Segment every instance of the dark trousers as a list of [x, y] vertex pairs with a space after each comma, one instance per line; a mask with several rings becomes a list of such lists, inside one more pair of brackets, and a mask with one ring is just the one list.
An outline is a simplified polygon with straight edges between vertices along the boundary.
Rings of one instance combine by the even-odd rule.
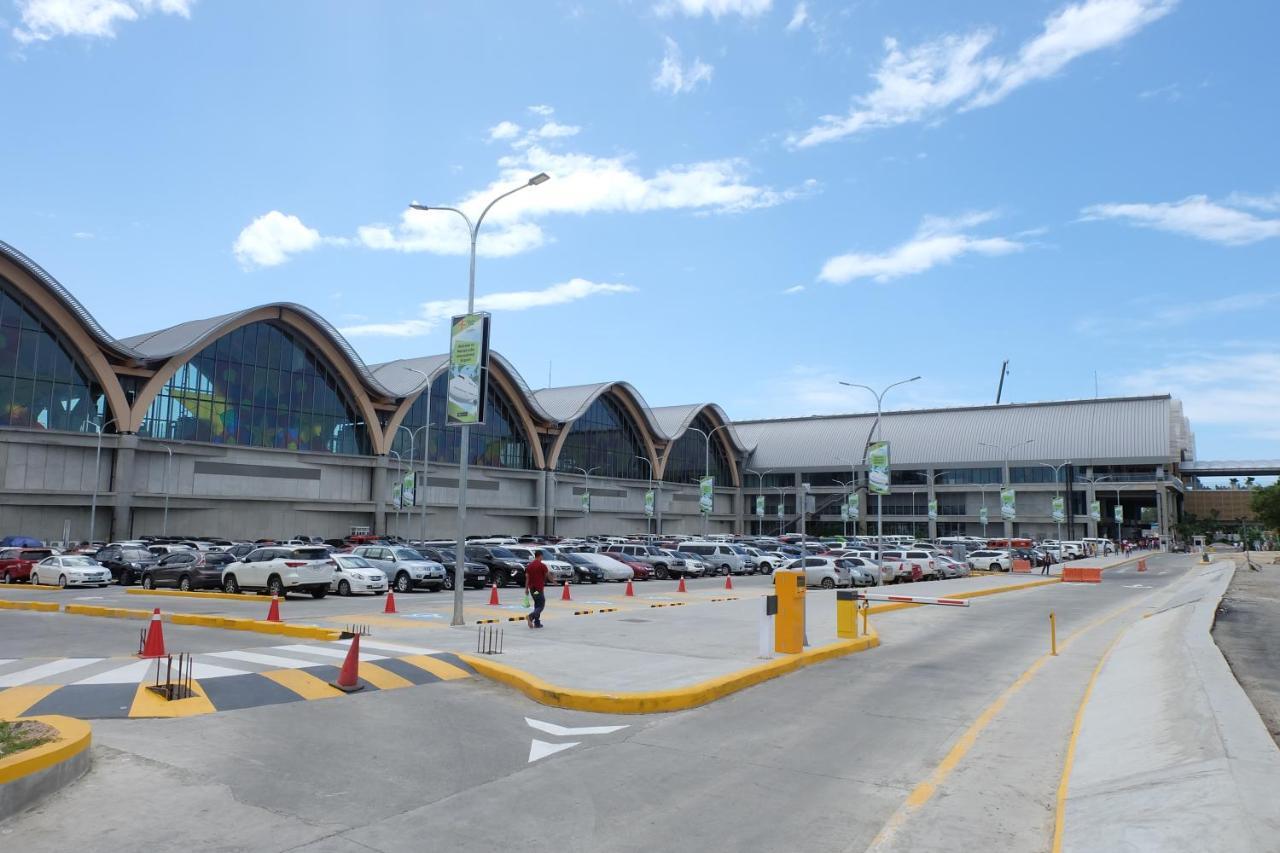
[[530, 593], [534, 605], [531, 617], [534, 625], [541, 625], [541, 615], [545, 607], [546, 601], [544, 591], [540, 590], [535, 590]]

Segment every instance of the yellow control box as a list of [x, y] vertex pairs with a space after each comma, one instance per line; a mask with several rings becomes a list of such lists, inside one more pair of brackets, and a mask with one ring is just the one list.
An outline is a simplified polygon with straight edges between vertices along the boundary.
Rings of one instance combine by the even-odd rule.
[[838, 590], [836, 596], [837, 636], [843, 639], [850, 639], [857, 638], [858, 634], [857, 621], [858, 603], [852, 590]]
[[803, 651], [805, 635], [805, 573], [801, 571], [775, 571], [773, 575], [777, 600], [777, 612], [775, 618], [775, 652], [782, 654], [797, 654]]

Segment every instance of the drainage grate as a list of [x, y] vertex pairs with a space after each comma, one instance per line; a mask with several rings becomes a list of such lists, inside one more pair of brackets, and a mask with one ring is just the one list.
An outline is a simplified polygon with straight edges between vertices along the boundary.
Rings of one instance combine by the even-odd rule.
[[652, 622], [653, 620], [637, 618], [623, 618], [618, 620], [618, 621], [634, 623], [645, 623]]

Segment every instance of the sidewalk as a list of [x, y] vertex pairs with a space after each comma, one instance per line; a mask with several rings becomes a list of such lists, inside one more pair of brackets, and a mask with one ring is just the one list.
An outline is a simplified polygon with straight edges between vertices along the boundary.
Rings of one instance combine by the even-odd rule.
[[1067, 790], [1062, 850], [1078, 853], [1155, 850], [1236, 853], [1273, 850], [1280, 833], [1280, 801], [1274, 790], [1280, 775], [1280, 753], [1209, 635], [1216, 609], [1235, 568], [1226, 560], [1204, 568], [1166, 607], [1133, 626], [1120, 640], [1099, 673], [1083, 716]]

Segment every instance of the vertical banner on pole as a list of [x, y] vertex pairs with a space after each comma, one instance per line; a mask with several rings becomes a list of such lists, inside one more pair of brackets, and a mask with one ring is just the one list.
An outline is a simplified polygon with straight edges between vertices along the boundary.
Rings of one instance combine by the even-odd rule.
[[711, 476], [701, 477], [699, 483], [699, 505], [700, 511], [704, 514], [711, 514], [713, 510], [714, 500], [714, 477]]
[[988, 509], [985, 505], [979, 509], [979, 520], [982, 525], [986, 525], [989, 520], [989, 514]]
[[450, 425], [475, 425], [484, 423], [489, 350], [489, 331], [490, 315], [486, 313], [476, 313], [452, 317], [447, 393], [446, 423]]
[[849, 495], [847, 501], [848, 513], [851, 520], [858, 520], [860, 516], [860, 495], [855, 492]]
[[1055, 496], [1052, 501], [1052, 521], [1059, 523], [1063, 522], [1065, 518], [1065, 500], [1060, 496]]
[[938, 516], [938, 502], [935, 498], [928, 501], [928, 519], [932, 521], [937, 520]]
[[1090, 519], [1094, 521], [1099, 521], [1101, 518], [1101, 502], [1098, 500], [1094, 500], [1090, 502], [1089, 515]]
[[762, 519], [765, 514], [765, 498], [762, 494], [755, 497], [755, 514]]
[[1123, 508], [1118, 502], [1114, 509], [1114, 519], [1117, 524], [1123, 524], [1124, 519]]
[[1014, 489], [1001, 489], [1000, 494], [1000, 501], [1001, 517], [1006, 520], [1016, 520], [1016, 493]]
[[644, 497], [644, 513], [647, 518], [651, 518], [654, 516], [655, 506], [655, 492], [652, 490], [646, 490]]
[[415, 488], [415, 474], [411, 472], [404, 476], [400, 494], [400, 500], [402, 505], [406, 507], [412, 507], [416, 505]]
[[843, 503], [841, 504], [840, 511], [841, 522], [849, 522], [849, 509], [847, 504]]
[[589, 492], [585, 491], [584, 492], [581, 499], [581, 505], [582, 509], [585, 513], [589, 513], [591, 510], [591, 496]]
[[867, 455], [868, 467], [868, 486], [871, 491], [879, 495], [889, 495], [890, 479], [889, 475], [890, 461], [890, 448], [888, 442], [875, 442], [869, 446]]

